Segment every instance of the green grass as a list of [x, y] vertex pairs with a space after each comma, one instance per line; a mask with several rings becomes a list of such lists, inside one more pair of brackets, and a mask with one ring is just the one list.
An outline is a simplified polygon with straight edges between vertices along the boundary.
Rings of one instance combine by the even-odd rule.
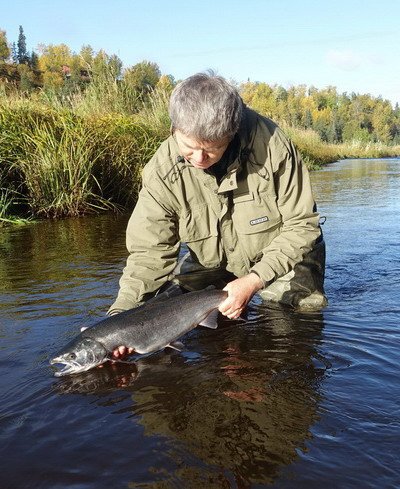
[[49, 110], [42, 107], [32, 107], [28, 104], [19, 103], [12, 108], [0, 106], [0, 163], [12, 180], [13, 186], [23, 193], [26, 198], [30, 214], [39, 217], [60, 217], [81, 215], [93, 209], [109, 210], [112, 206], [107, 200], [102, 198], [101, 190], [93, 174], [93, 168], [102, 153], [95, 145], [94, 133], [82, 121], [69, 112]]
[[23, 224], [30, 221], [29, 219], [25, 219], [17, 215], [19, 206], [25, 205], [25, 197], [13, 188], [7, 178], [7, 173], [3, 170], [0, 174], [0, 226], [7, 224]]
[[[52, 99], [53, 107], [34, 97], [28, 99], [20, 96], [0, 98], [0, 170], [7, 175], [4, 187], [18, 189], [26, 198], [28, 214], [35, 217], [52, 218], [76, 216], [106, 210], [117, 210], [127, 206], [132, 207], [139, 191], [143, 166], [152, 156], [160, 143], [168, 134], [169, 126], [166, 109], [166, 95], [156, 91], [152, 98], [141, 106], [142, 113], [136, 110], [135, 114], [101, 112], [96, 104], [94, 111], [82, 111], [82, 105], [75, 107], [65, 107]], [[0, 203], [5, 215], [8, 207], [3, 199]]]
[[292, 139], [302, 155], [304, 161], [311, 170], [319, 169], [324, 165], [341, 159], [352, 158], [374, 158], [395, 157], [400, 155], [400, 146], [387, 146], [381, 143], [368, 143], [357, 141], [353, 141], [340, 144], [330, 144], [324, 143], [316, 132], [312, 130], [306, 130], [290, 127], [283, 127], [284, 132]]

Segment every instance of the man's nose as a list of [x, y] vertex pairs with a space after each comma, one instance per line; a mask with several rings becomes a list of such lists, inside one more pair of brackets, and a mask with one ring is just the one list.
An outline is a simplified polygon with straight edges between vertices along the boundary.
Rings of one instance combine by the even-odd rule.
[[192, 159], [197, 163], [203, 163], [206, 158], [206, 152], [205, 154], [204, 150], [195, 150], [194, 152], [193, 150]]

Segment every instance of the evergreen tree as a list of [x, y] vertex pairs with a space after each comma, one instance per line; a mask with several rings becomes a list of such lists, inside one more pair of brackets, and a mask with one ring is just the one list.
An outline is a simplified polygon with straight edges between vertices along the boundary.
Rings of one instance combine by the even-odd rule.
[[38, 65], [39, 59], [37, 54], [33, 51], [32, 51], [29, 62], [29, 64], [32, 70], [38, 70]]
[[29, 60], [29, 57], [27, 53], [26, 44], [26, 38], [22, 27], [20, 24], [19, 29], [19, 35], [17, 45], [17, 55], [18, 63], [21, 64], [27, 64]]
[[18, 57], [16, 43], [14, 42], [12, 43], [11, 52], [11, 57], [12, 61], [14, 64], [18, 64]]
[[327, 140], [330, 143], [337, 144], [341, 142], [342, 140], [342, 128], [340, 124], [339, 120], [336, 114], [333, 114], [331, 122], [326, 132]]
[[306, 109], [304, 120], [304, 123], [305, 129], [312, 129], [313, 127], [313, 120], [312, 115], [310, 109]]

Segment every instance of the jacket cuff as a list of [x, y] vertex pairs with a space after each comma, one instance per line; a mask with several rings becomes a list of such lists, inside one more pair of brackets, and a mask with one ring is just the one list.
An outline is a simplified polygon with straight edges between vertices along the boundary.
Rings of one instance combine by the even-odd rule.
[[263, 262], [257, 262], [250, 270], [250, 272], [255, 274], [262, 280], [263, 284], [263, 288], [265, 288], [272, 283], [275, 279], [275, 275], [269, 266], [262, 263]]

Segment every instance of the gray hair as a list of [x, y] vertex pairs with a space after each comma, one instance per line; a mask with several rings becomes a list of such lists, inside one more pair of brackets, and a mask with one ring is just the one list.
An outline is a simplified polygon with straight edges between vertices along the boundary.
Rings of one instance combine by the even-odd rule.
[[169, 113], [173, 129], [177, 129], [189, 137], [205, 141], [214, 141], [228, 137], [233, 137], [239, 127], [242, 114], [243, 103], [238, 91], [223, 78], [210, 73], [198, 73], [179, 83], [172, 92], [169, 107]]

